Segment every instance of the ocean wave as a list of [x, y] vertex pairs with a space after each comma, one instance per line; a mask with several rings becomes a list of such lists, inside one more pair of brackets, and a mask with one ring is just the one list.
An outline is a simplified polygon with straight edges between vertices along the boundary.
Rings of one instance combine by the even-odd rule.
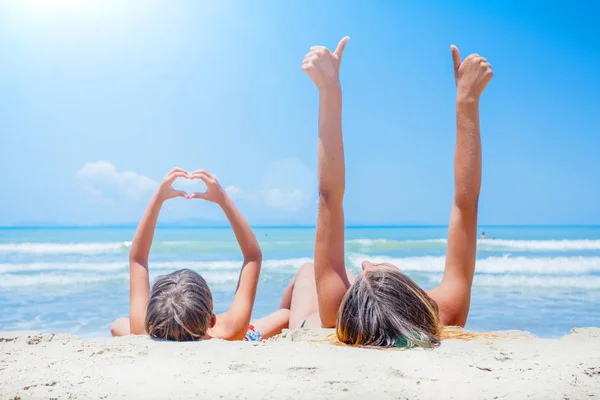
[[560, 277], [535, 276], [521, 275], [504, 275], [500, 276], [488, 275], [476, 275], [474, 279], [474, 288], [481, 287], [498, 287], [515, 288], [519, 287], [534, 288], [551, 288], [578, 289], [591, 290], [600, 289], [600, 277], [596, 276], [582, 276]]
[[102, 263], [86, 263], [40, 263], [18, 264], [0, 264], [0, 274], [11, 273], [30, 273], [46, 271], [73, 271], [108, 272], [128, 269], [128, 264], [122, 262]]
[[[529, 275], [504, 275], [482, 274], [476, 274], [473, 281], [473, 289], [477, 290], [481, 288], [509, 288], [520, 292], [524, 289], [532, 290], [536, 288], [547, 289], [589, 290], [600, 290], [600, 276], [583, 276], [579, 275], [567, 276]], [[441, 282], [443, 274], [431, 274], [427, 276], [428, 287], [433, 287]]]
[[[79, 289], [89, 285], [100, 284], [104, 285], [114, 283], [124, 283], [129, 281], [129, 273], [112, 274], [52, 273], [46, 273], [44, 274], [29, 275], [11, 274], [3, 274], [0, 278], [0, 288], [7, 289], [44, 287], [48, 286], [72, 289]], [[218, 289], [224, 285], [227, 287], [235, 287], [239, 277], [239, 273], [235, 272], [209, 272], [201, 274], [207, 283], [214, 288]], [[153, 272], [150, 276], [151, 284], [161, 274], [158, 272]]]
[[491, 249], [510, 250], [517, 251], [521, 250], [528, 251], [562, 251], [585, 250], [600, 250], [600, 240], [585, 239], [571, 240], [513, 240], [491, 239], [480, 239], [478, 242], [478, 248], [485, 249]]
[[[571, 251], [594, 250], [600, 250], [600, 240], [593, 239], [555, 240], [515, 240], [493, 239], [478, 239], [477, 244], [478, 250], [501, 251]], [[414, 249], [434, 249], [445, 248], [447, 244], [447, 239], [443, 238], [435, 239], [413, 240], [406, 240], [402, 241], [380, 238], [382, 239], [356, 239], [345, 241], [349, 250], [364, 248], [358, 251], [378, 251], [391, 250]]]
[[[534, 258], [507, 256], [501, 257], [489, 257], [476, 260], [476, 273], [499, 274], [509, 273], [555, 275], [587, 274], [600, 272], [600, 257], [548, 257]], [[359, 268], [362, 261], [366, 260], [376, 263], [387, 262], [397, 266], [404, 271], [433, 272], [443, 272], [445, 265], [445, 257], [435, 257], [431, 256], [398, 258], [352, 253], [346, 257], [353, 268]]]
[[[567, 287], [572, 282], [575, 287], [585, 287], [578, 281], [587, 279], [594, 281], [600, 278], [600, 257], [548, 257], [534, 258], [505, 256], [481, 258], [476, 261], [476, 276], [478, 280], [490, 285], [496, 282], [512, 282], [526, 276], [529, 280], [527, 284], [533, 286], [557, 286], [562, 279]], [[42, 285], [60, 285], [65, 286], [92, 283], [125, 281], [129, 279], [128, 264], [124, 262], [115, 262], [87, 263], [44, 263], [22, 264], [0, 264], [0, 287], [12, 287]], [[355, 272], [361, 271], [360, 263], [364, 260], [375, 262], [388, 262], [397, 266], [403, 271], [423, 279], [434, 282], [441, 279], [445, 264], [445, 258], [429, 256], [419, 257], [385, 257], [356, 253], [349, 253], [346, 258], [348, 268]], [[203, 275], [207, 281], [217, 284], [237, 281], [242, 260], [221, 260], [218, 261], [150, 262], [150, 273], [152, 278], [184, 268], [192, 269]], [[289, 279], [303, 264], [313, 261], [309, 258], [266, 259], [262, 265], [262, 279]]]
[[[506, 255], [502, 257], [489, 257], [478, 259], [476, 263], [476, 273], [496, 274], [517, 273], [522, 274], [565, 275], [600, 273], [600, 257], [573, 256], [569, 257], [543, 257], [533, 258]], [[129, 266], [127, 262], [97, 262], [66, 263], [52, 262], [54, 263], [0, 264], [0, 280], [3, 274], [31, 274], [41, 272], [95, 272], [99, 273], [118, 272], [128, 272]], [[445, 256], [399, 257], [372, 256], [367, 254], [357, 253], [348, 253], [346, 257], [348, 268], [355, 271], [360, 270], [362, 261], [366, 260], [376, 263], [387, 262], [397, 266], [402, 270], [428, 273], [443, 272], [445, 265]], [[205, 271], [240, 271], [242, 260], [217, 260], [215, 261], [184, 261], [150, 262], [149, 268], [151, 272], [166, 273], [185, 268], [195, 270], [201, 273]], [[311, 258], [301, 258], [283, 259], [265, 259], [262, 264], [263, 273], [273, 274], [279, 271], [289, 273], [293, 273], [303, 265], [312, 262]]]
[[[75, 290], [82, 289], [90, 285], [126, 284], [130, 278], [128, 273], [113, 274], [62, 274], [50, 273], [33, 275], [3, 274], [0, 280], [0, 289], [24, 289], [29, 288], [38, 290], [43, 287], [58, 287]], [[473, 283], [475, 289], [485, 287], [528, 288], [556, 288], [593, 290], [600, 289], [600, 276], [589, 276], [581, 275], [561, 276], [514, 274], [501, 275], [489, 274], [476, 274]], [[231, 271], [223, 272], [208, 271], [201, 274], [213, 290], [228, 289], [234, 288], [240, 274]], [[431, 284], [438, 284], [442, 278], [442, 273], [427, 274], [424, 279]], [[150, 277], [151, 283], [161, 274], [155, 271]]]
[[[84, 262], [80, 263], [45, 263], [13, 264], [0, 264], [0, 274], [13, 273], [31, 274], [36, 272], [53, 271], [59, 272], [64, 271], [107, 272], [122, 271], [128, 271], [129, 266], [127, 262], [101, 262], [95, 263]], [[185, 268], [195, 270], [199, 272], [203, 271], [220, 270], [234, 270], [239, 271], [242, 265], [242, 260], [221, 260], [219, 261], [208, 261], [156, 262], [157, 263], [150, 262], [149, 268], [151, 272], [158, 271], [163, 272], [169, 272]], [[262, 264], [262, 270], [296, 270], [306, 263], [313, 260], [309, 258], [291, 258], [289, 259], [280, 259], [264, 260]]]
[[353, 239], [345, 241], [346, 249], [349, 251], [378, 251], [401, 250], [411, 250], [444, 249], [448, 240], [442, 238], [438, 239], [410, 240], [397, 240], [380, 238], [378, 239]]
[[[125, 254], [130, 250], [131, 242], [122, 242], [92, 243], [0, 243], [0, 253], [46, 255], [74, 255]], [[547, 251], [559, 252], [600, 250], [600, 240], [590, 239], [560, 240], [515, 240], [493, 239], [479, 239], [477, 245], [479, 251], [512, 252]], [[381, 238], [377, 239], [362, 238], [346, 240], [346, 249], [350, 252], [364, 252], [413, 251], [426, 252], [430, 250], [438, 252], [444, 250], [447, 245], [447, 238], [416, 240], [397, 240]], [[239, 247], [235, 240], [227, 241], [157, 241], [153, 244], [152, 252], [157, 254], [174, 253], [210, 253], [219, 252], [227, 254], [234, 254], [239, 252]], [[264, 241], [260, 244], [265, 253], [276, 251], [291, 251], [303, 253], [312, 250], [314, 243], [310, 241]]]
[[129, 280], [129, 274], [106, 275], [86, 274], [59, 274], [53, 273], [51, 274], [25, 275], [15, 274], [3, 274], [0, 279], [0, 288], [14, 288], [21, 287], [44, 286], [75, 286], [84, 284], [107, 283], [112, 281], [115, 282]]
[[43, 254], [83, 254], [118, 253], [129, 249], [131, 242], [119, 242], [115, 243], [0, 243], [0, 253], [20, 253]]
[[[51, 255], [70, 254], [115, 254], [128, 252], [132, 242], [126, 241], [124, 242], [90, 243], [0, 243], [0, 253], [34, 254], [39, 255], [47, 254]], [[345, 242], [349, 251], [378, 251], [412, 249], [444, 249], [447, 239], [415, 240], [400, 241], [388, 239], [353, 239]], [[189, 253], [194, 252], [203, 253], [219, 251], [224, 252], [239, 252], [239, 246], [235, 240], [225, 241], [154, 241], [152, 248], [152, 253]], [[264, 252], [281, 250], [286, 251], [311, 251], [314, 245], [313, 240], [305, 241], [262, 241], [261, 246]]]
[[[91, 255], [106, 254], [126, 254], [129, 250], [131, 246], [131, 242], [125, 241], [123, 242], [89, 243], [54, 243], [48, 242], [0, 243], [0, 254], [5, 253], [21, 254], [48, 255], [56, 255], [87, 254]], [[239, 244], [234, 241], [155, 241], [152, 246], [152, 252], [157, 254], [164, 253], [203, 253], [228, 252], [239, 253]], [[291, 248], [312, 249], [313, 242], [265, 242], [260, 244], [265, 251], [281, 249], [288, 250]]]

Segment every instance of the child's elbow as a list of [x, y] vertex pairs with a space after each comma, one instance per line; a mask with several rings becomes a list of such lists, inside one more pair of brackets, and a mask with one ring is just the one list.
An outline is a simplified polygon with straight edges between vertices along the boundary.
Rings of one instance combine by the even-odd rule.
[[324, 313], [321, 317], [321, 324], [323, 328], [335, 328], [337, 320], [337, 315], [328, 315]]
[[255, 262], [259, 264], [259, 266], [262, 262], [262, 252], [260, 248], [256, 248], [248, 252], [245, 256], [246, 261], [249, 262]]
[[130, 330], [132, 335], [145, 335], [147, 334], [144, 326], [142, 325], [141, 325], [134, 324], [130, 325]]
[[222, 338], [228, 341], [236, 341], [244, 339], [248, 330], [248, 324], [235, 324], [230, 327], [223, 332]]

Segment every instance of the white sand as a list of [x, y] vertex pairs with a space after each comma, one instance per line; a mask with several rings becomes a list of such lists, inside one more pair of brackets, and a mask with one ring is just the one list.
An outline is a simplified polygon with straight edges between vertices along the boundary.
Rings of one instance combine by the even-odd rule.
[[270, 341], [259, 343], [212, 341], [189, 343], [156, 342], [144, 337], [132, 337], [86, 340], [66, 334], [41, 334], [22, 332], [0, 333], [0, 399], [105, 398], [183, 399], [188, 398], [219, 399], [416, 399], [600, 399], [600, 328], [581, 328], [560, 339], [541, 339], [525, 332], [507, 332], [508, 338], [467, 342], [453, 340], [445, 341], [437, 350], [384, 351], [333, 346], [322, 342], [315, 343], [310, 340], [322, 338], [329, 332], [322, 330], [289, 331]]

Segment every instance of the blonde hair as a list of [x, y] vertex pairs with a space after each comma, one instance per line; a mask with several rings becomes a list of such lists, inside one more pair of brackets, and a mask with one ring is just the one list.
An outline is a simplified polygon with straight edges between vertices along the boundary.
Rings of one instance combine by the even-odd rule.
[[458, 326], [443, 326], [440, 320], [437, 304], [410, 278], [397, 269], [387, 268], [367, 270], [360, 274], [345, 295], [341, 303], [336, 324], [336, 336], [340, 342], [355, 346], [393, 347], [408, 348], [415, 347], [432, 348], [438, 346], [443, 339], [459, 339], [468, 340], [489, 335], [468, 332]]
[[187, 269], [182, 269], [158, 278], [153, 287], [150, 295], [145, 322], [145, 329], [152, 338], [177, 341], [192, 341], [201, 339], [210, 327], [212, 320], [213, 310], [212, 295], [205, 280], [197, 272]]

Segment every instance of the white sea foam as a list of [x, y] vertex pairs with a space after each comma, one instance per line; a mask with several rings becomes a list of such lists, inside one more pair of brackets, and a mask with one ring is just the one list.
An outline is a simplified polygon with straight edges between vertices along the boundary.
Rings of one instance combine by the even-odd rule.
[[600, 250], [600, 240], [583, 239], [573, 240], [513, 240], [491, 239], [480, 239], [478, 242], [478, 247], [485, 249], [515, 250], [538, 251], [560, 251], [583, 250]]
[[[129, 280], [128, 264], [124, 262], [87, 263], [42, 263], [20, 264], [0, 264], [0, 288], [11, 288], [41, 286], [77, 287], [87, 284], [94, 284], [125, 281]], [[198, 272], [212, 285], [228, 284], [237, 282], [242, 264], [242, 260], [226, 260], [222, 261], [201, 261], [165, 262], [149, 263], [152, 282], [158, 276], [184, 268], [192, 269]], [[304, 263], [312, 261], [306, 258], [283, 259], [265, 260], [262, 265], [263, 275], [275, 275], [282, 273], [292, 276]]]
[[[76, 289], [85, 285], [96, 284], [123, 283], [129, 280], [129, 273], [109, 274], [69, 273], [62, 273], [47, 273], [32, 275], [4, 274], [0, 276], [0, 288], [7, 289], [15, 288], [42, 287], [50, 286]], [[239, 272], [210, 272], [201, 274], [209, 285], [231, 284], [235, 284], [239, 277]], [[158, 272], [153, 272], [150, 277], [151, 283], [161, 274]]]
[[348, 244], [356, 244], [368, 246], [370, 245], [386, 243], [389, 243], [394, 242], [388, 239], [353, 239], [345, 241]]
[[[521, 291], [525, 289], [530, 289], [540, 288], [544, 289], [593, 290], [600, 290], [600, 276], [579, 276], [581, 275], [565, 276], [519, 275], [504, 275], [482, 274], [476, 274], [473, 283], [473, 287], [476, 291], [479, 288], [510, 288]], [[443, 275], [441, 274], [432, 274], [427, 277], [430, 284], [440, 284]]]
[[[578, 275], [564, 276], [530, 275], [523, 274], [511, 275], [476, 274], [474, 281], [474, 287], [510, 287], [517, 288], [522, 287], [587, 289], [589, 290], [600, 289], [600, 276], [586, 276]], [[5, 289], [36, 287], [59, 286], [65, 288], [76, 288], [92, 284], [124, 283], [128, 281], [129, 275], [125, 273], [112, 275], [104, 274], [100, 275], [94, 274], [54, 274], [22, 275], [4, 274], [0, 280], [0, 288]], [[201, 273], [209, 285], [235, 285], [239, 277], [238, 272], [212, 272]], [[427, 276], [428, 282], [439, 283], [442, 277], [442, 273], [434, 273]], [[152, 273], [150, 278], [152, 283], [160, 273]]]
[[[0, 253], [34, 254], [38, 255], [51, 254], [100, 254], [123, 253], [129, 249], [131, 242], [123, 242], [89, 243], [0, 243]], [[479, 250], [515, 252], [524, 251], [573, 251], [600, 250], [600, 240], [590, 239], [562, 240], [515, 240], [493, 239], [479, 239], [478, 244]], [[416, 240], [368, 239], [352, 239], [345, 242], [350, 250], [365, 252], [395, 250], [416, 250], [437, 249], [445, 247], [447, 240], [443, 238], [435, 239]], [[175, 252], [184, 251], [208, 251], [212, 249], [236, 249], [238, 245], [234, 242], [176, 241], [168, 241], [166, 242], [154, 242], [154, 248], [158, 251], [163, 252], [171, 250]], [[274, 241], [262, 243], [265, 248], [269, 248], [281, 246], [285, 247], [299, 243], [292, 242]], [[308, 244], [302, 241], [303, 246]]]
[[47, 274], [29, 275], [3, 274], [0, 278], [0, 288], [32, 287], [33, 286], [74, 286], [86, 284], [90, 284], [113, 281], [123, 281], [129, 278], [128, 274], [107, 275], [85, 274], [65, 274], [49, 273]]
[[43, 254], [84, 254], [88, 253], [92, 254], [105, 253], [117, 253], [131, 246], [131, 242], [120, 242], [116, 243], [0, 243], [0, 253], [20, 253]]
[[600, 276], [574, 276], [562, 277], [554, 276], [550, 277], [546, 276], [514, 275], [476, 275], [474, 281], [474, 287], [500, 287], [515, 288], [519, 287], [536, 288], [553, 288], [576, 289], [584, 289], [589, 290], [600, 289]]
[[0, 274], [11, 273], [27, 273], [47, 271], [86, 271], [103, 272], [116, 271], [128, 268], [127, 264], [122, 262], [102, 263], [89, 263], [40, 263], [18, 264], [0, 264]]
[[[561, 257], [531, 258], [506, 256], [504, 257], [489, 257], [477, 260], [476, 267], [476, 277], [485, 284], [502, 286], [504, 282], [520, 282], [521, 277], [527, 277], [525, 284], [531, 286], [559, 286], [588, 287], [595, 288], [596, 282], [600, 277], [600, 257]], [[44, 263], [22, 264], [0, 264], [0, 287], [24, 287], [38, 285], [58, 285], [62, 286], [128, 280], [128, 266], [124, 261], [103, 263]], [[192, 269], [202, 274], [209, 282], [219, 283], [237, 282], [242, 260], [216, 261], [159, 262], [150, 264], [151, 278], [183, 268]], [[422, 257], [390, 258], [354, 253], [350, 253], [347, 257], [349, 268], [355, 271], [360, 270], [360, 263], [364, 260], [375, 262], [390, 262], [406, 272], [425, 273], [433, 281], [440, 279], [444, 270], [445, 258], [428, 256]], [[264, 261], [262, 275], [267, 277], [282, 276], [292, 276], [304, 263], [313, 261], [309, 258], [270, 259]], [[588, 280], [592, 283], [581, 283]]]
[[238, 281], [239, 277], [239, 273], [235, 272], [236, 273], [230, 272], [224, 273], [220, 272], [218, 273], [212, 272], [207, 273], [203, 273], [202, 276], [205, 279], [209, 286], [224, 284], [231, 284], [235, 285]]
[[[550, 257], [532, 258], [506, 256], [502, 257], [489, 257], [477, 260], [476, 265], [476, 273], [498, 274], [507, 273], [557, 275], [587, 274], [596, 272], [600, 272], [600, 257]], [[408, 271], [431, 272], [443, 272], [445, 265], [445, 257], [435, 257], [431, 256], [417, 257], [395, 258], [376, 256], [371, 256], [363, 254], [351, 253], [347, 258], [353, 267], [358, 268], [363, 260], [367, 260], [375, 263], [386, 262], [396, 265], [402, 270]]]
[[[479, 239], [477, 245], [480, 250], [517, 251], [565, 251], [600, 250], [600, 240], [591, 239], [559, 240], [515, 240], [493, 239]], [[346, 241], [346, 245], [364, 247], [365, 251], [381, 249], [402, 249], [436, 247], [447, 244], [447, 239], [443, 238], [436, 239], [412, 240], [401, 241], [388, 239], [354, 239]]]
[[[0, 274], [13, 273], [28, 273], [48, 271], [75, 271], [96, 272], [127, 271], [129, 267], [128, 262], [104, 262], [92, 263], [88, 262], [76, 263], [66, 263], [54, 262], [55, 263], [4, 264], [0, 264]], [[199, 271], [224, 270], [239, 270], [242, 265], [242, 260], [220, 260], [218, 261], [202, 261], [162, 262], [150, 263], [150, 272], [154, 271], [167, 272], [185, 268]], [[263, 270], [296, 270], [304, 264], [313, 260], [306, 258], [291, 258], [289, 259], [276, 259], [263, 261], [262, 266]]]

